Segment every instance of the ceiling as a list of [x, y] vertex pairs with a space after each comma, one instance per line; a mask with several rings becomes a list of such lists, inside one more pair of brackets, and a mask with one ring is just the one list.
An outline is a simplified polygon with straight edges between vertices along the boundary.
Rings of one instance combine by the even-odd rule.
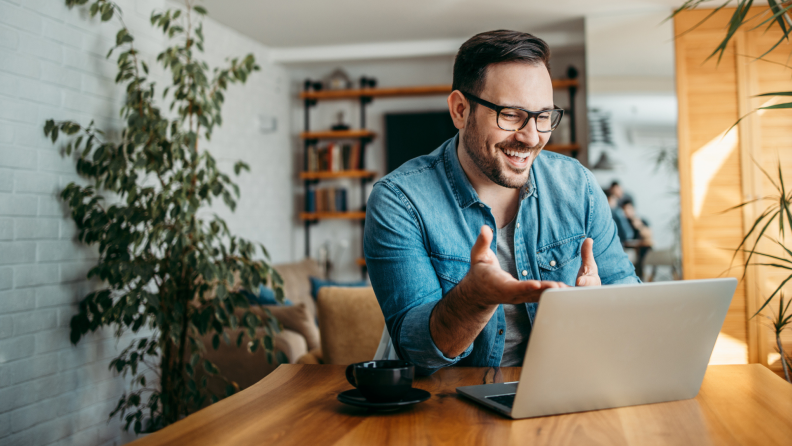
[[480, 32], [495, 29], [510, 29], [539, 33], [543, 31], [581, 31], [584, 16], [648, 10], [669, 10], [682, 4], [683, 0], [475, 0], [367, 0], [200, 0], [208, 10], [210, 17], [268, 46], [279, 48], [354, 44], [459, 38], [465, 38]]

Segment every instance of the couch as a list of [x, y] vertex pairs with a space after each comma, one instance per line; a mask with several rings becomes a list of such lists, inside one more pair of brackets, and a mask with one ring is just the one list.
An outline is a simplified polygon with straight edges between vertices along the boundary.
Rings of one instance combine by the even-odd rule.
[[[312, 258], [297, 262], [273, 266], [283, 278], [284, 295], [295, 304], [291, 306], [253, 306], [252, 310], [263, 318], [267, 317], [265, 310], [269, 310], [284, 328], [274, 337], [274, 348], [285, 355], [289, 363], [296, 363], [302, 356], [309, 362], [319, 362], [321, 357], [321, 343], [319, 329], [316, 323], [317, 310], [311, 294], [310, 276], [324, 278], [322, 270]], [[239, 348], [233, 341], [229, 346], [222, 342], [217, 350], [213, 349], [211, 340], [213, 332], [201, 339], [207, 347], [205, 357], [214, 363], [225, 377], [238, 384], [240, 390], [248, 387], [257, 382], [278, 366], [277, 362], [270, 363], [263, 349], [259, 349], [252, 354], [247, 349], [245, 341]], [[218, 380], [210, 380], [209, 388], [216, 393], [222, 393], [226, 385]], [[229, 338], [235, 340], [240, 330], [228, 330]]]

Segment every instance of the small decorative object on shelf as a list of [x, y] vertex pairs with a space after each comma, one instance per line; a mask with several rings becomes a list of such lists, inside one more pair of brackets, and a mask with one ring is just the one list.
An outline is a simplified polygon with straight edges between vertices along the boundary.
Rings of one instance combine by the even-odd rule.
[[336, 113], [337, 120], [336, 124], [332, 125], [331, 129], [335, 131], [349, 130], [350, 126], [344, 122], [344, 117], [345, 113], [342, 109]]
[[321, 91], [323, 90], [323, 86], [322, 82], [318, 81], [313, 81], [309, 79], [306, 79], [304, 85], [304, 91], [308, 92], [312, 91], [316, 92]]
[[367, 77], [363, 75], [360, 79], [360, 87], [361, 89], [370, 88], [375, 88], [377, 84], [377, 83], [376, 79]]
[[324, 79], [324, 85], [326, 89], [331, 90], [340, 90], [352, 88], [352, 83], [349, 77], [345, 71], [341, 68], [337, 68]]

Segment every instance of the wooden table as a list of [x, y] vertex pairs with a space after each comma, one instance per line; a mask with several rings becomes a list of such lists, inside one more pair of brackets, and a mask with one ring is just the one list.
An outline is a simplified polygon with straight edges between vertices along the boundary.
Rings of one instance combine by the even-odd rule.
[[135, 446], [154, 445], [264, 445], [278, 444], [318, 446], [323, 445], [457, 445], [461, 444], [488, 445], [526, 444], [549, 445], [644, 445], [792, 445], [792, 386], [761, 365], [725, 365], [709, 367], [699, 394], [696, 399], [513, 421], [463, 398], [454, 391], [457, 386], [517, 380], [520, 368], [446, 368], [431, 376], [417, 379], [414, 385], [433, 393], [430, 400], [399, 412], [379, 413], [344, 405], [335, 399], [338, 393], [351, 388], [344, 376], [345, 367], [333, 365], [283, 365], [255, 385], [134, 443]]

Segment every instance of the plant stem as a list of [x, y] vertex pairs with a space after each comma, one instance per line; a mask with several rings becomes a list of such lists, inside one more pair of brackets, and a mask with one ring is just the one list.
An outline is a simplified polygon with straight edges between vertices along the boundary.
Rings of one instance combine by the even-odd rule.
[[776, 339], [778, 348], [781, 355], [781, 360], [786, 380], [792, 384], [792, 379], [790, 379], [790, 373], [787, 366], [786, 357], [781, 341], [780, 332], [776, 332]]
[[[183, 394], [183, 390], [185, 385], [184, 375], [185, 365], [184, 366], [185, 345], [187, 341], [187, 335], [189, 327], [189, 313], [192, 290], [188, 285], [186, 296], [183, 303], [184, 307], [182, 323], [180, 330], [180, 336], [176, 371], [177, 370], [179, 374], [178, 387], [179, 402], [181, 402]], [[185, 403], [184, 412], [185, 417], [189, 414], [189, 407]], [[177, 403], [176, 417], [178, 417], [180, 411], [179, 403]]]

